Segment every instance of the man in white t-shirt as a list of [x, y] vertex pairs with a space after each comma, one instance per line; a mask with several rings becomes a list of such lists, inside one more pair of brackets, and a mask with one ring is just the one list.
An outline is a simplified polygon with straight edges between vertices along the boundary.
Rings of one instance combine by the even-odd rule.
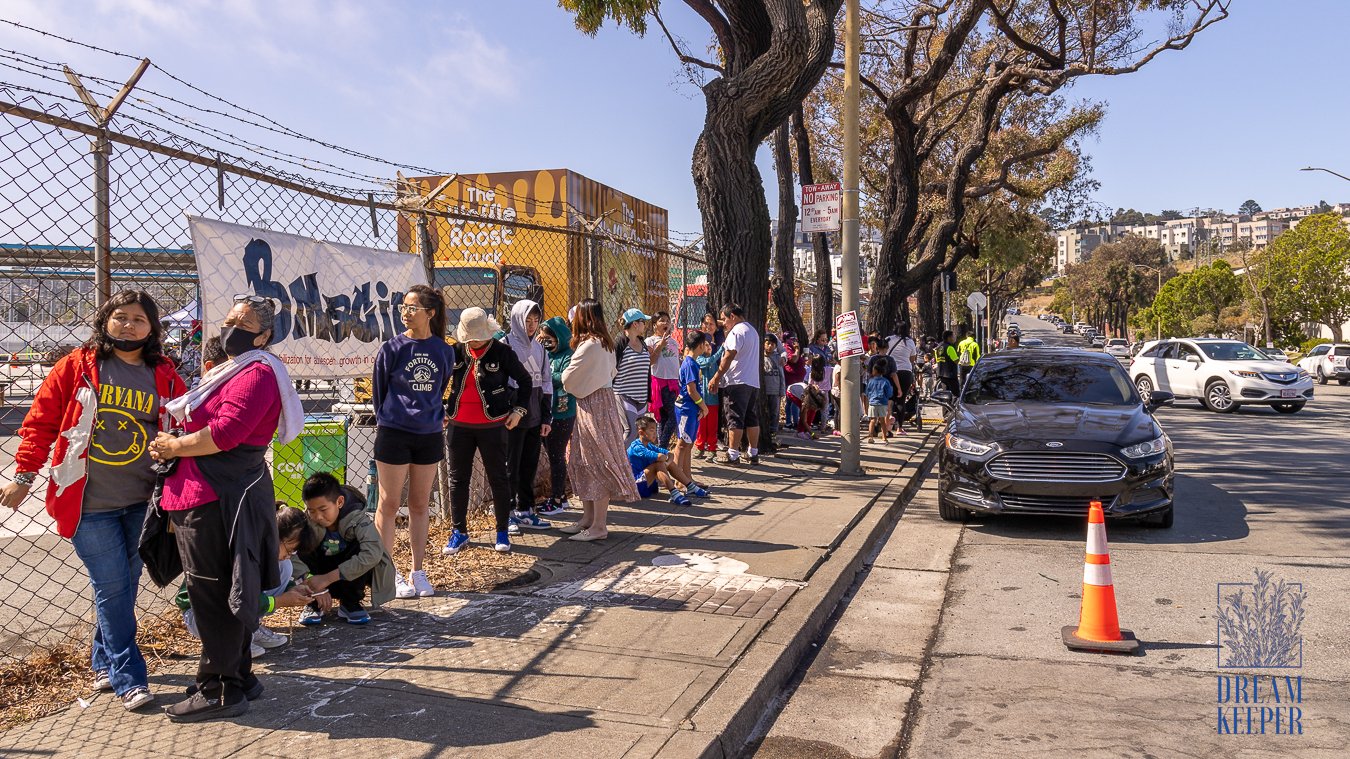
[[720, 388], [724, 390], [722, 412], [727, 420], [728, 436], [728, 462], [734, 464], [740, 460], [739, 444], [743, 433], [747, 439], [749, 463], [755, 465], [759, 463], [759, 395], [762, 354], [762, 343], [756, 330], [745, 320], [744, 309], [736, 304], [727, 304], [721, 310], [721, 324], [727, 335], [722, 345], [723, 355], [718, 369], [709, 382], [709, 392], [715, 392]]

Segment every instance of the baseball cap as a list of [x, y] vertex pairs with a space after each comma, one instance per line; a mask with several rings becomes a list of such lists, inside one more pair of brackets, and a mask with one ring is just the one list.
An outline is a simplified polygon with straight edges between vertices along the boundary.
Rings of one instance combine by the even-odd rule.
[[637, 321], [650, 321], [650, 317], [637, 308], [630, 308], [623, 313], [622, 320], [625, 327]]

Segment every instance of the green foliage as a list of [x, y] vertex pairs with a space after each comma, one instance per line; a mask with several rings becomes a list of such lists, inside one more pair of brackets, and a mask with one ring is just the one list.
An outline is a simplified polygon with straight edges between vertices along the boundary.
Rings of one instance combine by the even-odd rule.
[[617, 24], [641, 36], [647, 32], [647, 13], [659, 5], [659, 0], [559, 0], [558, 6], [574, 14], [577, 29], [593, 37], [608, 18]]
[[1298, 226], [1282, 234], [1257, 258], [1258, 268], [1255, 276], [1267, 283], [1272, 316], [1279, 315], [1299, 321], [1324, 324], [1339, 336], [1341, 325], [1350, 320], [1350, 232], [1336, 214], [1321, 214], [1304, 218]]
[[1217, 260], [1211, 264], [1174, 277], [1167, 281], [1149, 306], [1136, 314], [1131, 320], [1132, 327], [1143, 332], [1157, 332], [1160, 318], [1162, 335], [1180, 336], [1230, 332], [1240, 328], [1243, 323], [1241, 313], [1235, 306], [1241, 303], [1243, 294], [1241, 282], [1225, 260]]
[[1331, 340], [1324, 338], [1310, 338], [1300, 343], [1300, 349], [1302, 353], [1306, 354], [1318, 345], [1324, 344], [1333, 342]]
[[1248, 199], [1241, 204], [1238, 209], [1239, 214], [1247, 215], [1251, 215], [1262, 212], [1262, 208], [1254, 199]]
[[[1117, 335], [1123, 335], [1134, 313], [1152, 301], [1158, 290], [1156, 270], [1165, 258], [1165, 253], [1157, 241], [1130, 235], [1119, 241], [1099, 246], [1085, 262], [1068, 267], [1063, 279], [1068, 291], [1067, 296], [1081, 318], [1095, 325], [1105, 324]], [[1163, 268], [1163, 279], [1173, 274], [1170, 265]]]

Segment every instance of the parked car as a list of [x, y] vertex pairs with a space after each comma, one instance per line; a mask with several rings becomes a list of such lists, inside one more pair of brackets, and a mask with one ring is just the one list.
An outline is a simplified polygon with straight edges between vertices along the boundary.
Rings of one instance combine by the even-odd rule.
[[1006, 313], [1009, 315], [1020, 315], [1020, 309], [1014, 306], [1006, 308]]
[[1047, 320], [1047, 314], [1043, 313], [1039, 313], [1041, 314], [1037, 314], [1037, 316], [1038, 320], [1042, 320], [1043, 321]]
[[1106, 341], [1104, 349], [1107, 354], [1117, 358], [1128, 358], [1130, 355], [1130, 347], [1128, 341], [1123, 338], [1113, 338]]
[[1233, 340], [1197, 338], [1162, 340], [1140, 352], [1130, 364], [1130, 374], [1140, 395], [1147, 397], [1150, 392], [1161, 390], [1177, 398], [1197, 398], [1209, 409], [1216, 412], [1231, 412], [1243, 405], [1267, 405], [1282, 413], [1297, 413], [1313, 398], [1313, 380], [1307, 371], [1274, 359], [1244, 342]]
[[1065, 323], [1060, 326], [1062, 334], [1074, 334], [1074, 326], [1069, 324]]
[[1148, 517], [1153, 524], [1169, 528], [1173, 521], [1173, 446], [1152, 413], [1172, 399], [1160, 389], [1142, 400], [1120, 363], [1109, 356], [1079, 349], [1033, 348], [988, 355], [973, 370], [958, 398], [939, 391], [933, 398], [951, 410], [948, 432], [940, 450], [939, 511], [943, 520], [961, 521], [972, 513], [1066, 515], [1082, 517], [1093, 499], [1101, 502], [1108, 517]]
[[1097, 334], [1093, 332], [1089, 339], [1093, 348], [1104, 348], [1106, 341], [1105, 337]]
[[1031, 337], [1021, 339], [1020, 343], [1022, 347], [1040, 347], [1045, 345], [1044, 341], [1038, 338]]
[[1341, 386], [1350, 383], [1350, 344], [1328, 344], [1316, 345], [1305, 357], [1298, 361], [1297, 366], [1314, 377], [1319, 384], [1325, 385], [1330, 380], [1335, 378]]

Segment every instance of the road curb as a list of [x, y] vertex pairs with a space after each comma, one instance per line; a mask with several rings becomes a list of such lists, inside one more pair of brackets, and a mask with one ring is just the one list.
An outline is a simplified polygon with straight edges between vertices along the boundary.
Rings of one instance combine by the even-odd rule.
[[932, 442], [938, 430], [926, 431], [923, 445], [885, 485], [809, 578], [808, 586], [797, 592], [756, 638], [725, 677], [682, 726], [686, 730], [667, 743], [657, 755], [661, 757], [698, 757], [702, 759], [728, 759], [739, 754], [768, 705], [786, 684], [806, 656], [876, 544], [898, 520], [935, 459], [938, 447]]

